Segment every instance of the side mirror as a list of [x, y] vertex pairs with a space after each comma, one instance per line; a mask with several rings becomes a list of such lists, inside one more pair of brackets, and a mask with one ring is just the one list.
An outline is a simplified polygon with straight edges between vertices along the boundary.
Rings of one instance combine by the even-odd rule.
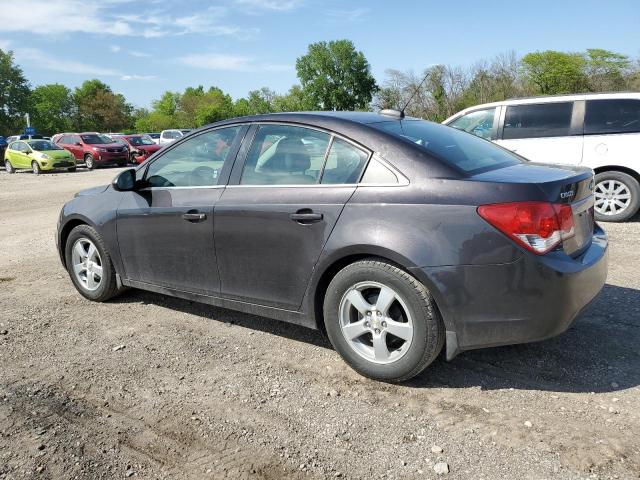
[[81, 142], [77, 142], [73, 145], [78, 146], [82, 146], [82, 143]]
[[135, 189], [136, 181], [136, 169], [127, 169], [118, 174], [115, 178], [112, 183], [114, 190], [119, 191], [132, 191]]

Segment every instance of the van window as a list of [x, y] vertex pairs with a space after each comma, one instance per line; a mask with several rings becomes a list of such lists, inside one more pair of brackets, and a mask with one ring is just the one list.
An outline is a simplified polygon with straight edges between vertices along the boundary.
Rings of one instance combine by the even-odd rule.
[[628, 99], [603, 99], [601, 100], [588, 100], [586, 104], [584, 134], [590, 134], [634, 133], [640, 133], [640, 100]]
[[508, 106], [506, 112], [503, 133], [503, 139], [518, 139], [563, 136], [567, 136], [570, 130], [573, 102], [560, 102], [552, 103]]
[[494, 124], [494, 119], [496, 107], [488, 109], [475, 111], [458, 118], [449, 124], [449, 126], [462, 130], [488, 140], [490, 139]]

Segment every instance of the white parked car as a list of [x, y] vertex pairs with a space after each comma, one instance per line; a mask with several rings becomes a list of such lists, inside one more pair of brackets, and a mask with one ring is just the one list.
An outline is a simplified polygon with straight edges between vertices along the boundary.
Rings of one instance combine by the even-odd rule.
[[444, 124], [463, 130], [496, 143], [532, 161], [588, 166], [595, 171], [595, 214], [597, 219], [603, 221], [624, 221], [633, 216], [640, 208], [640, 93], [599, 93], [516, 99], [480, 105], [466, 109], [445, 120]]
[[181, 138], [185, 135], [191, 131], [188, 129], [169, 129], [167, 130], [163, 130], [160, 135], [159, 141], [159, 145], [162, 145], [170, 143]]

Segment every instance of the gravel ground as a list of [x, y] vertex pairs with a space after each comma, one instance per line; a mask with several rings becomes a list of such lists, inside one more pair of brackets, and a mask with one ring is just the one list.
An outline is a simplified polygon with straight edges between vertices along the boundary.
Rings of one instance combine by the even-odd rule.
[[640, 478], [640, 254], [638, 248], [640, 221], [605, 225], [611, 241], [609, 281], [594, 305], [567, 333], [546, 342], [463, 353], [449, 364], [440, 358], [417, 379], [399, 387], [367, 380], [349, 369], [319, 333], [292, 325], [134, 290], [106, 304], [91, 303], [76, 293], [55, 252], [54, 235], [59, 209], [78, 190], [110, 181], [117, 169], [35, 176], [29, 173], [0, 175], [0, 479], [43, 478], [59, 479], [146, 478], [336, 478], [577, 479]]

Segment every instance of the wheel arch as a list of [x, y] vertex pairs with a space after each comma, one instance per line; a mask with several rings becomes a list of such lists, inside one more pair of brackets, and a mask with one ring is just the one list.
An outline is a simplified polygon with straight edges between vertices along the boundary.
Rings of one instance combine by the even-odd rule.
[[326, 334], [323, 310], [324, 300], [328, 286], [337, 273], [349, 264], [365, 259], [382, 261], [391, 264], [417, 278], [430, 292], [435, 306], [446, 327], [449, 327], [443, 316], [436, 297], [439, 297], [434, 285], [428, 277], [408, 259], [393, 251], [382, 247], [372, 246], [364, 246], [360, 249], [340, 252], [333, 254], [330, 259], [326, 260], [323, 265], [317, 273], [312, 292], [312, 301], [311, 307], [316, 328]]
[[75, 216], [66, 220], [59, 230], [58, 237], [58, 249], [61, 261], [64, 267], [66, 268], [66, 261], [65, 257], [66, 243], [70, 233], [76, 227], [80, 225], [88, 225], [95, 229], [97, 228], [93, 223], [85, 217], [79, 216]]
[[630, 168], [617, 165], [610, 165], [608, 166], [602, 166], [594, 168], [595, 174], [605, 173], [610, 171], [614, 171], [624, 173], [629, 175], [633, 178], [640, 184], [640, 172]]

